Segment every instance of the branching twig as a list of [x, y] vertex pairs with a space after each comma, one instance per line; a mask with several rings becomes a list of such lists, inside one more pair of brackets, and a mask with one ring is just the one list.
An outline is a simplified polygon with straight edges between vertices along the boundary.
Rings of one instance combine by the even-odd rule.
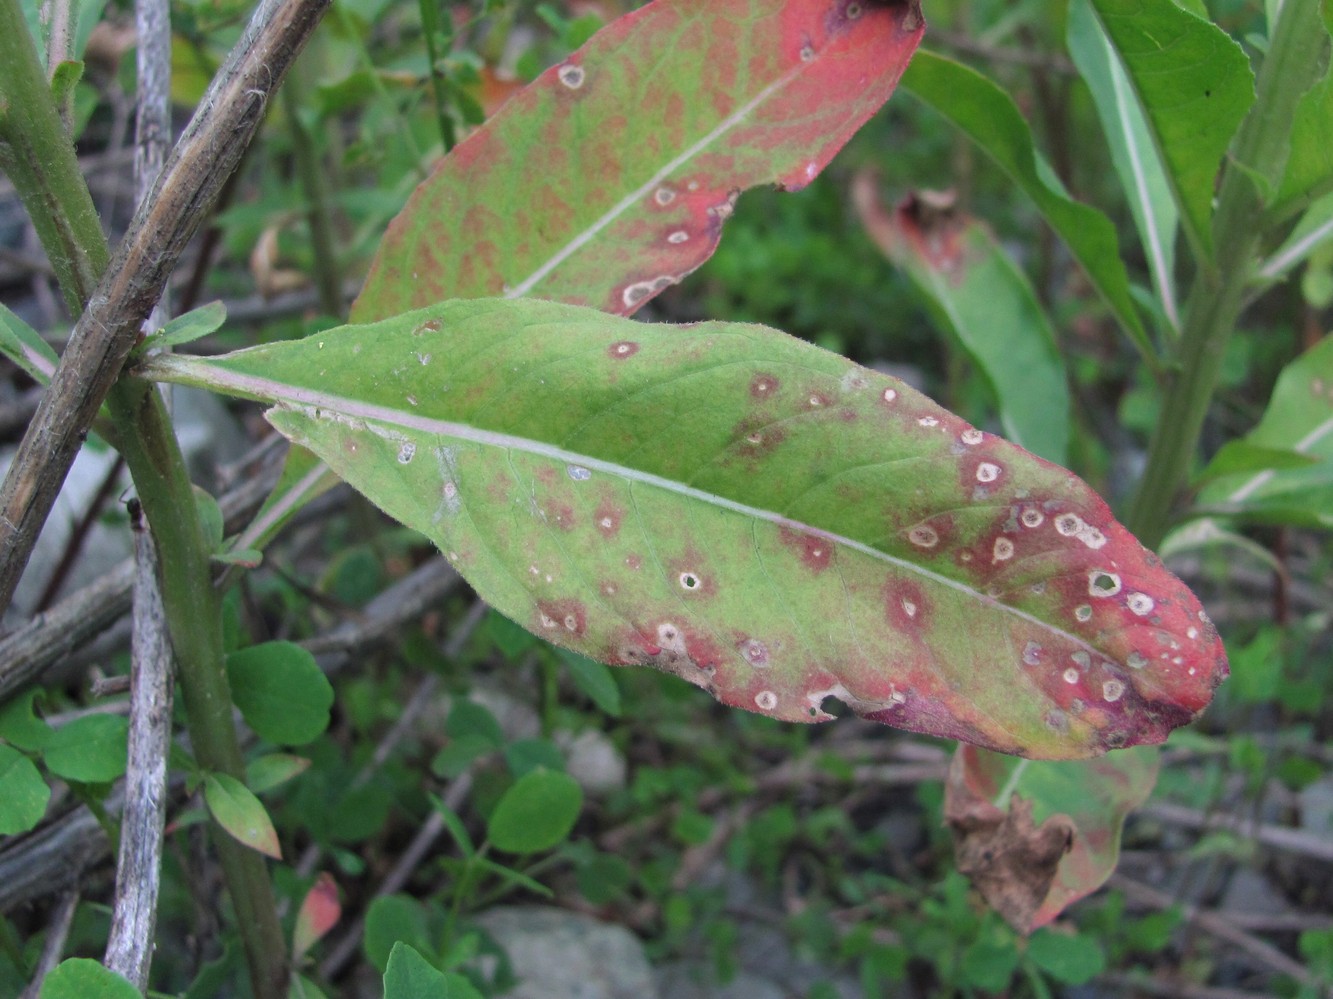
[[117, 377], [173, 267], [261, 122], [270, 97], [331, 0], [264, 0], [177, 144], [151, 196], [141, 206], [74, 331], [61, 362], [0, 488], [0, 608], [7, 607], [41, 528], [93, 418]]
[[136, 523], [134, 621], [132, 645], [132, 682], [125, 796], [112, 923], [105, 958], [106, 967], [123, 975], [141, 991], [146, 990], [153, 948], [166, 800], [167, 757], [171, 739], [172, 672], [171, 651], [156, 576], [156, 563], [152, 541], [142, 525]]
[[46, 938], [34, 977], [22, 995], [21, 999], [37, 999], [46, 975], [59, 964], [72, 924], [79, 900], [78, 891], [71, 891], [61, 897], [48, 923]]

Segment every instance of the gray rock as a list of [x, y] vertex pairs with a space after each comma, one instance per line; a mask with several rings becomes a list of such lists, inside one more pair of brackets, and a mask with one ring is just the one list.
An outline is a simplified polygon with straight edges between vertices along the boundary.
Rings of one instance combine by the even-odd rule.
[[552, 907], [518, 906], [494, 908], [483, 913], [476, 921], [505, 949], [519, 984], [504, 995], [508, 999], [657, 999], [659, 993], [641, 942], [624, 927], [603, 923], [588, 916]]

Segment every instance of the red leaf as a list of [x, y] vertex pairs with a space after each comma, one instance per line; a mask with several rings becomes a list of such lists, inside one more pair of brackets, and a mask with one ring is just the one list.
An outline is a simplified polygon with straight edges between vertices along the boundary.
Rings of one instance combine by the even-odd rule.
[[341, 910], [336, 882], [328, 872], [322, 872], [307, 894], [299, 911], [293, 933], [293, 960], [298, 960], [339, 921]]
[[892, 4], [867, 0], [659, 0], [614, 21], [577, 52], [507, 102], [497, 115], [438, 163], [387, 231], [353, 315], [362, 322], [450, 298], [496, 295], [541, 297], [627, 315], [710, 257], [741, 190], [768, 182], [793, 190], [807, 185], [893, 90], [925, 27], [916, 0]]

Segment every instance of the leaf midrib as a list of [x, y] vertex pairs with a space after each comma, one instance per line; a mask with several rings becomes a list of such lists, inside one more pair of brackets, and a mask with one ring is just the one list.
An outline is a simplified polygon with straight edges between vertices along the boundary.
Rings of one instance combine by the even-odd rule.
[[1105, 652], [1087, 640], [1026, 611], [1003, 602], [967, 584], [845, 536], [763, 508], [756, 507], [661, 476], [529, 438], [488, 430], [465, 423], [441, 420], [215, 366], [207, 362], [174, 356], [158, 360], [159, 366], [173, 368], [207, 367], [210, 385], [223, 388], [317, 418], [321, 410], [389, 428], [415, 431], [535, 455], [657, 488], [747, 517], [816, 536], [960, 593], [969, 598], [1038, 627], [1100, 657], [1109, 658]]

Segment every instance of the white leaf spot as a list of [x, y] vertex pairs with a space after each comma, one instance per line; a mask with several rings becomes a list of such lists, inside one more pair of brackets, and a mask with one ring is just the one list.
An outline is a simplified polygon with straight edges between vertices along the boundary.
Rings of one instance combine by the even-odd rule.
[[1145, 616], [1152, 612], [1155, 606], [1154, 600], [1149, 596], [1141, 592], [1132, 592], [1126, 599], [1126, 607], [1137, 616]]
[[976, 469], [976, 478], [979, 482], [986, 483], [993, 482], [998, 479], [1001, 473], [1001, 469], [998, 465], [988, 462], [981, 462]]
[[895, 401], [898, 394], [894, 388], [885, 388], [881, 396], [886, 403], [891, 403]]
[[1111, 597], [1119, 593], [1122, 585], [1121, 578], [1116, 574], [1105, 570], [1097, 569], [1090, 572], [1088, 577], [1089, 581], [1088, 590], [1090, 596], [1101, 598]]
[[1094, 611], [1090, 605], [1085, 604], [1077, 606], [1074, 612], [1076, 620], [1084, 624], [1091, 619]]
[[908, 531], [908, 538], [911, 543], [922, 548], [932, 548], [938, 544], [939, 538], [937, 531], [928, 525], [919, 525]]
[[410, 442], [404, 442], [400, 448], [398, 455], [398, 461], [402, 464], [407, 464], [411, 462], [416, 452], [416, 443]]
[[679, 576], [679, 584], [683, 589], [691, 591], [696, 590], [702, 585], [702, 581], [698, 575], [689, 571], [684, 571]]
[[771, 691], [765, 690], [759, 692], [754, 699], [757, 706], [762, 710], [769, 711], [776, 707], [778, 700], [777, 695]]
[[740, 651], [747, 662], [756, 667], [763, 667], [769, 664], [769, 651], [766, 645], [760, 640], [752, 638], [742, 643]]
[[1119, 700], [1125, 691], [1125, 686], [1123, 682], [1115, 679], [1108, 679], [1103, 684], [1103, 691], [1104, 699], [1108, 702], [1114, 702]]
[[1070, 667], [1064, 671], [1063, 676], [1065, 682], [1072, 685], [1078, 683], [1080, 677], [1080, 673], [1076, 668]]
[[580, 89], [585, 81], [586, 75], [585, 70], [580, 66], [572, 64], [564, 64], [557, 72], [560, 82], [566, 87], [572, 90]]
[[1034, 666], [1039, 665], [1043, 650], [1042, 646], [1038, 643], [1034, 641], [1028, 641], [1025, 646], [1022, 656], [1023, 663], [1028, 666]]
[[1039, 528], [1044, 522], [1044, 514], [1038, 509], [1029, 507], [1023, 511], [1020, 517], [1020, 521], [1024, 527], [1031, 529]]
[[993, 562], [998, 562], [1005, 561], [1013, 557], [1015, 550], [1015, 545], [1011, 539], [1004, 537], [1000, 537], [995, 540], [993, 548]]
[[572, 480], [579, 481], [588, 481], [591, 477], [591, 471], [584, 467], [572, 464], [567, 466], [567, 473]]
[[1078, 650], [1071, 654], [1070, 658], [1080, 669], [1087, 670], [1091, 665], [1091, 657], [1089, 653], [1082, 650]]
[[672, 203], [676, 197], [675, 191], [668, 187], [663, 186], [658, 188], [654, 194], [654, 199], [657, 204], [664, 207]]
[[1134, 669], [1143, 669], [1148, 663], [1147, 658], [1137, 651], [1132, 653], [1127, 657], [1126, 662], [1128, 666]]
[[675, 230], [667, 236], [667, 241], [672, 244], [681, 244], [688, 241], [690, 237], [689, 233], [684, 230]]
[[931, 416], [927, 416], [919, 419], [918, 421], [919, 425], [929, 428], [937, 426], [939, 422], [937, 418]]

